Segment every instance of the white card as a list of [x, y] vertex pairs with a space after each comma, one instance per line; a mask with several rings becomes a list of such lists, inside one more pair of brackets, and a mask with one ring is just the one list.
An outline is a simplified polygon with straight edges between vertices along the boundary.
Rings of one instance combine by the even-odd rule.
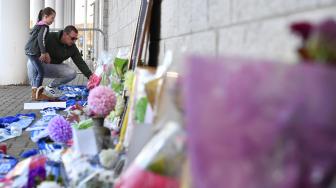
[[66, 102], [38, 102], [34, 103], [24, 103], [24, 109], [42, 109], [50, 107], [53, 107], [66, 108]]
[[98, 149], [96, 141], [94, 132], [93, 127], [88, 127], [90, 128], [83, 129], [77, 130], [79, 129], [72, 128], [73, 132], [73, 142], [74, 140], [73, 146], [75, 151], [85, 155], [95, 155], [98, 153]]

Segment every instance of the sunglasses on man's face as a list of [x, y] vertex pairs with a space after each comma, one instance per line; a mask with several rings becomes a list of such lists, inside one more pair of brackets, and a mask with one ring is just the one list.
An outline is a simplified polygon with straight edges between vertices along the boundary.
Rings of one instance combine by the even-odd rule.
[[76, 41], [78, 38], [77, 37], [73, 37], [69, 34], [67, 34], [70, 38], [72, 41]]
[[72, 42], [73, 41], [75, 41], [79, 38], [75, 37], [71, 37]]

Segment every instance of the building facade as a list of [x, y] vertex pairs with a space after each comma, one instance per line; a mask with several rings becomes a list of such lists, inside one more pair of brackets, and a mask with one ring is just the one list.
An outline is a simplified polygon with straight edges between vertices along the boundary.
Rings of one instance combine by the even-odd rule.
[[[307, 20], [316, 21], [330, 17], [336, 18], [336, 0], [274, 0], [270, 1], [266, 0], [159, 0], [155, 8], [160, 8], [160, 35], [151, 42], [158, 43], [159, 49], [159, 63], [162, 62], [164, 55], [167, 51], [172, 51], [176, 60], [180, 60], [185, 54], [193, 53], [217, 56], [243, 56], [259, 58], [275, 59], [288, 62], [293, 62], [297, 59], [295, 51], [300, 39], [295, 38], [289, 31], [288, 25], [294, 21]], [[105, 0], [109, 5], [104, 7], [109, 14], [107, 26], [109, 51], [116, 54], [119, 49], [131, 46], [132, 34], [135, 28], [137, 13], [140, 2], [140, 0]]]

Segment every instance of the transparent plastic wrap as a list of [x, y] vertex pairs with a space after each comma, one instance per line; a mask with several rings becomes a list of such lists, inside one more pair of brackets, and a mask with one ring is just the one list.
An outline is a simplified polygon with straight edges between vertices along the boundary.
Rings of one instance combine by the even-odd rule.
[[[65, 185], [66, 176], [64, 172], [64, 169], [60, 161], [55, 161], [48, 157], [40, 155], [36, 155], [19, 162], [14, 168], [14, 169], [7, 174], [5, 178], [7, 183], [4, 185], [0, 184], [3, 187], [26, 187], [28, 188], [33, 187], [37, 187], [44, 181], [51, 181], [56, 183], [60, 186]], [[59, 156], [58, 154], [54, 154]]]
[[62, 161], [64, 165], [67, 176], [67, 182], [66, 187], [87, 188], [105, 188], [113, 186], [113, 171], [104, 169], [98, 164], [97, 158], [80, 155], [78, 153], [68, 150], [62, 155]]
[[110, 75], [113, 68], [113, 59], [112, 55], [105, 51], [103, 51], [100, 55], [99, 59], [98, 60], [97, 66], [94, 72], [89, 79], [88, 83], [87, 84], [87, 88], [90, 89], [90, 90], [99, 85], [103, 85], [106, 86], [110, 83], [109, 76]]
[[105, 52], [101, 54], [101, 59], [103, 66], [102, 79], [100, 85], [107, 86], [110, 84], [111, 80], [109, 78], [113, 69], [113, 58], [112, 54], [110, 54], [106, 52]]
[[69, 150], [65, 151], [62, 156], [62, 160], [67, 176], [67, 183], [68, 187], [79, 187], [82, 183], [86, 179], [93, 174], [95, 174], [98, 169], [95, 166], [91, 165], [91, 159], [87, 157], [83, 156], [76, 152]]
[[112, 130], [119, 132], [120, 131], [120, 127], [119, 127], [118, 123], [123, 112], [125, 106], [124, 101], [124, 100], [120, 94], [117, 98], [116, 105], [114, 110], [110, 112], [110, 114], [105, 118], [104, 125]]
[[[157, 82], [155, 90], [156, 90], [155, 97], [154, 102], [155, 100], [154, 109], [153, 107], [154, 112], [154, 116], [153, 121], [155, 125], [155, 130], [160, 130], [164, 126], [167, 121], [175, 121], [183, 123], [183, 106], [181, 93], [183, 85], [181, 81], [184, 73], [184, 66], [177, 60], [173, 60], [173, 53], [167, 53], [163, 65], [159, 67], [156, 73], [155, 78], [161, 78], [153, 82]], [[150, 81], [147, 86], [146, 91], [150, 91]], [[148, 96], [149, 102], [150, 102], [152, 97]]]
[[111, 88], [117, 93], [121, 95], [124, 89], [125, 73], [126, 75], [127, 70], [128, 60], [128, 56], [129, 50], [127, 49], [122, 49], [120, 50], [119, 50], [117, 55], [114, 59], [113, 66], [113, 71], [112, 69], [110, 76], [109, 74], [110, 84]]
[[[111, 79], [110, 86], [115, 93], [117, 98], [116, 103], [115, 109], [111, 111], [107, 117], [106, 116], [105, 121], [104, 123], [106, 127], [108, 127], [113, 130], [116, 134], [116, 135], [119, 133], [120, 129], [120, 123], [122, 114], [124, 111], [125, 107], [125, 103], [124, 92], [126, 88], [125, 84], [126, 80], [129, 50], [130, 49], [126, 48], [118, 51], [118, 53], [114, 60], [113, 70], [112, 70], [110, 75], [109, 77], [110, 81]], [[117, 139], [116, 137], [112, 139]]]
[[267, 187], [280, 188], [314, 187], [314, 188], [331, 187], [332, 181], [336, 175], [335, 167], [336, 163], [336, 129], [335, 125], [336, 119], [336, 69], [320, 64], [301, 64], [291, 65], [278, 62], [256, 61], [249, 59], [242, 59], [224, 58], [220, 59], [212, 58], [193, 57], [188, 60], [188, 73], [185, 80], [186, 117], [188, 140], [188, 151], [191, 162], [193, 187], [197, 188], [220, 187], [240, 188], [244, 187], [255, 188]]
[[118, 180], [115, 186], [117, 188], [152, 188], [156, 187], [165, 188], [175, 188], [179, 187], [179, 179], [181, 171], [181, 167], [184, 161], [185, 139], [184, 131], [181, 128], [177, 123], [170, 122], [159, 132], [157, 133], [143, 149], [135, 160], [125, 172]]

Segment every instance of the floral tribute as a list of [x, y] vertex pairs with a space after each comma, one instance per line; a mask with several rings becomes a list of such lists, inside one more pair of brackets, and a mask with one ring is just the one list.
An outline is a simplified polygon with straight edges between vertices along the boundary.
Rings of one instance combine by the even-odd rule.
[[49, 121], [47, 129], [48, 129], [49, 135], [52, 140], [56, 142], [65, 143], [72, 139], [72, 130], [69, 122], [65, 120], [65, 118], [61, 116], [56, 116]]
[[90, 91], [88, 98], [88, 105], [90, 113], [90, 115], [94, 116], [103, 117], [107, 116], [112, 110], [114, 110], [116, 103], [116, 96], [113, 90], [108, 87], [104, 86], [98, 86]]
[[301, 46], [299, 47], [298, 52], [301, 58], [307, 62], [317, 62], [331, 64], [336, 64], [336, 21], [332, 19], [328, 19], [316, 24], [308, 22], [296, 22], [291, 25], [291, 31], [295, 34], [299, 36], [302, 40]]

